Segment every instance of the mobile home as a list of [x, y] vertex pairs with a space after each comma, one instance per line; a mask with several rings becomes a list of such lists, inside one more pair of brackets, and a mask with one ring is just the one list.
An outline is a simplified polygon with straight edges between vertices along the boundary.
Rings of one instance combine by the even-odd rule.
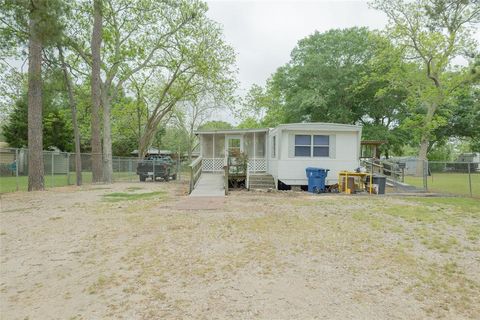
[[200, 130], [196, 132], [200, 141], [200, 154], [202, 158], [202, 172], [222, 172], [228, 155], [231, 151], [244, 152], [248, 158], [248, 175], [267, 174], [273, 177], [277, 188], [280, 183], [290, 186], [308, 185], [305, 171], [306, 167], [318, 167], [330, 170], [325, 184], [332, 184], [337, 183], [339, 170], [353, 170], [359, 167], [361, 136], [362, 127], [355, 125], [328, 123], [296, 123], [292, 124], [282, 124], [274, 128], [250, 129]]

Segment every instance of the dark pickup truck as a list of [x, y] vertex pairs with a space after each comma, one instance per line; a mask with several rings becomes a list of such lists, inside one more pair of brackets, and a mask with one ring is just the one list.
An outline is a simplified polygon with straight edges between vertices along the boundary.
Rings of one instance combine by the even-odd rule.
[[140, 181], [146, 181], [146, 178], [150, 178], [154, 181], [159, 177], [166, 181], [172, 180], [176, 180], [177, 176], [177, 167], [175, 162], [168, 156], [147, 156], [144, 160], [140, 161], [137, 166], [136, 172], [139, 177]]

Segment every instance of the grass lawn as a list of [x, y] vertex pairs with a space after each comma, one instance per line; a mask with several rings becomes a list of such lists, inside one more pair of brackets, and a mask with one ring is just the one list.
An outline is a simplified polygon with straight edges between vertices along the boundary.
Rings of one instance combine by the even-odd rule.
[[[28, 176], [10, 177], [6, 177], [2, 176], [0, 179], [0, 193], [4, 193], [17, 191], [17, 182], [18, 184], [18, 191], [27, 191], [28, 187]], [[50, 175], [45, 175], [45, 186], [48, 188], [66, 186], [75, 184], [76, 176], [74, 172], [69, 175], [54, 175], [53, 177]], [[114, 172], [113, 177], [115, 181], [138, 181], [138, 176], [133, 172]], [[92, 175], [91, 172], [82, 172], [82, 179], [85, 184], [91, 183], [92, 179]]]
[[471, 198], [436, 198], [377, 196], [314, 195], [297, 192], [258, 192], [232, 191], [228, 198], [202, 199], [184, 196], [189, 187], [186, 181], [166, 183], [121, 182], [110, 185], [61, 188], [32, 193], [23, 192], [3, 194], [0, 230], [1, 255], [0, 264], [0, 307], [2, 319], [278, 319], [480, 319], [480, 200]]
[[[434, 192], [461, 195], [470, 195], [468, 174], [456, 173], [434, 173], [428, 177], [428, 190]], [[474, 197], [480, 197], [480, 173], [475, 173], [471, 175], [472, 193]], [[405, 176], [405, 182], [418, 187], [423, 188], [423, 178], [419, 177]]]

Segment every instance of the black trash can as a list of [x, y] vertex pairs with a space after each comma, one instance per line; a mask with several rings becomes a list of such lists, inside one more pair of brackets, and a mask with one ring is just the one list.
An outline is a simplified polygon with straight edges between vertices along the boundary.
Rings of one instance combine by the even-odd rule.
[[[378, 186], [378, 193], [376, 194], [385, 194], [386, 184], [386, 176], [380, 175], [373, 175], [373, 184], [374, 184]], [[367, 182], [371, 181], [370, 180], [370, 176], [367, 176]]]

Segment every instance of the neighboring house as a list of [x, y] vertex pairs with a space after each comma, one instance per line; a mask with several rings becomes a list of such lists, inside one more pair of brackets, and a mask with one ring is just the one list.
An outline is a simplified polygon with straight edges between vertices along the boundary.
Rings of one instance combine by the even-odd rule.
[[274, 128], [254, 129], [200, 130], [196, 132], [200, 141], [200, 153], [202, 157], [202, 172], [222, 172], [229, 151], [238, 151], [246, 153], [248, 157], [248, 171], [250, 175], [261, 174], [269, 174], [274, 178], [277, 188], [280, 182], [286, 185], [293, 186], [308, 185], [305, 170], [308, 166], [329, 169], [326, 184], [333, 184], [337, 182], [339, 170], [353, 170], [359, 167], [361, 135], [362, 126], [328, 123], [297, 123], [295, 124], [283, 124]]
[[401, 163], [405, 164], [404, 173], [406, 175], [414, 176], [418, 174], [417, 169], [417, 167], [423, 167], [424, 163], [424, 161], [418, 159], [417, 157], [413, 156], [406, 156], [404, 157], [392, 157], [388, 159], [388, 161], [396, 163]]
[[[480, 153], [476, 152], [472, 153], [461, 153], [455, 161], [429, 161], [428, 168], [429, 172], [437, 172], [458, 171], [460, 172], [468, 170], [466, 163], [472, 163], [470, 169], [475, 171], [480, 169]], [[393, 157], [387, 160], [392, 162], [405, 164], [404, 175], [418, 175], [417, 169], [418, 167], [422, 168], [425, 164], [424, 161], [414, 156], [408, 156], [404, 157]]]
[[458, 162], [475, 163], [480, 163], [480, 153], [476, 152], [472, 153], [464, 153], [460, 154], [456, 161]]

